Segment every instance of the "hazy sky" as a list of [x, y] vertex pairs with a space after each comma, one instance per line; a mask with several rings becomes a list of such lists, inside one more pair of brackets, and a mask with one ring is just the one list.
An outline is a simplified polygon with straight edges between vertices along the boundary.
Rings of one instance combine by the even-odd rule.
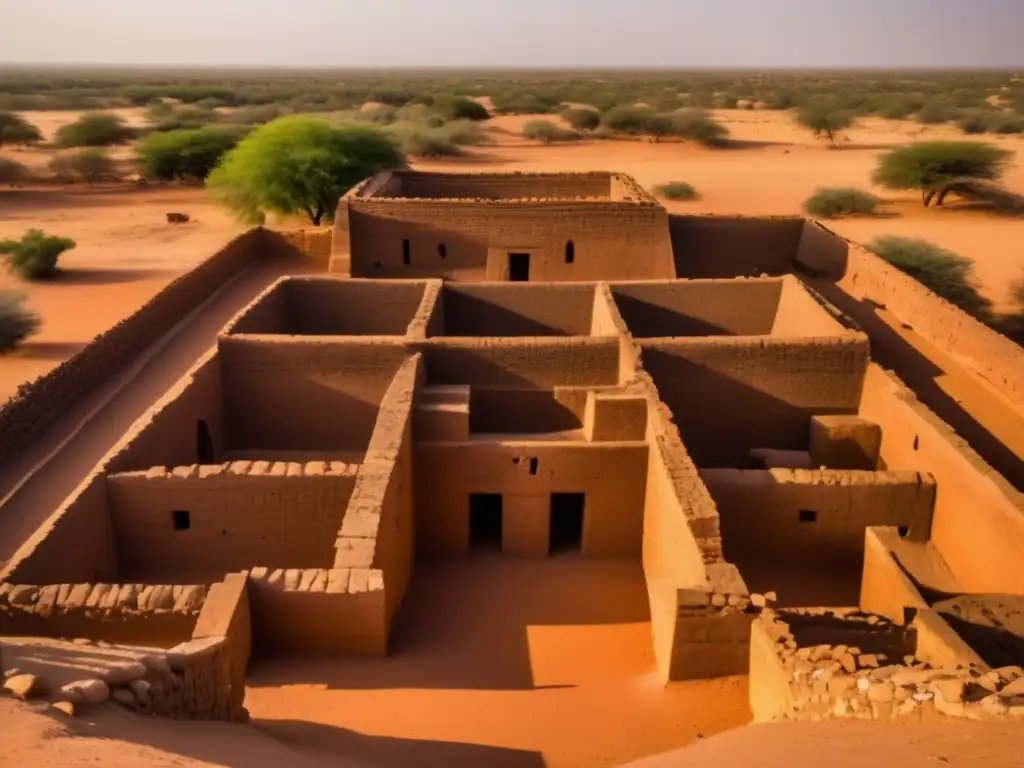
[[899, 67], [1024, 66], [1024, 0], [0, 0], [0, 62], [376, 67], [380, 66], [693, 67]]

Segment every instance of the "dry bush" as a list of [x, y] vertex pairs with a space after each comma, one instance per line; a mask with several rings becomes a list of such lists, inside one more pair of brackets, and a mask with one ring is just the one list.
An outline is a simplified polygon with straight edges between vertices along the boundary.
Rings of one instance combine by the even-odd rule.
[[540, 141], [546, 143], [578, 140], [580, 136], [577, 132], [563, 127], [550, 120], [530, 120], [524, 126], [522, 132], [524, 138]]
[[690, 201], [699, 199], [699, 194], [693, 186], [686, 182], [674, 181], [653, 187], [654, 194], [663, 198], [675, 201]]
[[6, 255], [11, 268], [27, 280], [37, 280], [53, 277], [57, 272], [57, 262], [63, 252], [74, 248], [76, 244], [71, 239], [54, 236], [47, 236], [42, 230], [34, 229], [29, 231], [19, 240], [8, 239], [0, 241], [0, 254]]
[[882, 200], [876, 196], [870, 193], [853, 188], [820, 188], [804, 203], [804, 210], [811, 215], [829, 219], [844, 216], [867, 215], [873, 214]]
[[28, 168], [24, 165], [8, 158], [0, 157], [0, 183], [11, 184], [25, 182], [30, 176]]

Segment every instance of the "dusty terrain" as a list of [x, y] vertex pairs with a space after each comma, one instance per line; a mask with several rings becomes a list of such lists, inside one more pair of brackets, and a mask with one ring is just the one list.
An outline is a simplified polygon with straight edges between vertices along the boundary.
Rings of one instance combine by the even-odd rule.
[[[69, 273], [53, 283], [25, 286], [9, 275], [0, 275], [0, 288], [15, 287], [28, 293], [28, 304], [44, 316], [44, 329], [17, 353], [0, 360], [0, 400], [12, 395], [20, 384], [41, 375], [150, 298], [168, 282], [244, 229], [196, 187], [141, 187], [125, 184], [92, 188], [86, 186], [0, 189], [0, 238], [19, 235], [33, 226], [76, 239], [78, 247], [62, 259]], [[542, 147], [518, 136], [524, 123], [539, 116], [500, 116], [489, 122], [492, 145], [474, 149], [458, 160], [420, 162], [419, 168], [488, 171], [573, 171], [605, 169], [629, 173], [646, 187], [672, 180], [689, 181], [700, 191], [701, 200], [685, 203], [666, 202], [670, 211], [753, 215], [798, 214], [805, 199], [819, 186], [851, 185], [868, 188], [878, 154], [913, 139], [963, 139], [957, 128], [869, 118], [847, 131], [837, 150], [795, 125], [787, 112], [729, 110], [715, 113], [739, 143], [739, 148], [713, 151], [675, 142], [588, 141]], [[1024, 217], [1007, 217], [954, 205], [942, 210], [921, 208], [915, 194], [883, 194], [890, 201], [882, 217], [831, 222], [830, 228], [859, 242], [887, 233], [926, 238], [974, 260], [983, 291], [1001, 309], [1008, 309], [1008, 285], [1024, 273]], [[1019, 153], [1004, 182], [1012, 189], [1024, 190], [1024, 137], [987, 138]], [[25, 113], [48, 137], [79, 114], [73, 112]], [[43, 167], [50, 155], [42, 150], [6, 149], [2, 152], [31, 167]], [[165, 224], [165, 212], [186, 211], [195, 221], [182, 227]], [[140, 124], [144, 118], [141, 110], [119, 110], [128, 124]], [[130, 148], [119, 148], [115, 154], [130, 155]]]

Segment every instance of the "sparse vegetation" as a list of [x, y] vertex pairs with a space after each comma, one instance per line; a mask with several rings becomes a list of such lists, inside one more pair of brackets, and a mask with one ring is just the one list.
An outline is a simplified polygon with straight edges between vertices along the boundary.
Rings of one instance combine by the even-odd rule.
[[524, 125], [522, 133], [524, 138], [540, 141], [546, 143], [577, 140], [581, 137], [578, 133], [549, 120], [531, 120]]
[[824, 134], [835, 147], [837, 134], [851, 126], [855, 120], [852, 112], [841, 108], [833, 102], [817, 101], [806, 105], [795, 113], [797, 122], [802, 126], [812, 131], [815, 136], [820, 137]]
[[57, 263], [61, 254], [75, 247], [75, 242], [67, 238], [46, 235], [42, 230], [31, 229], [20, 240], [8, 239], [0, 241], [0, 253], [6, 256], [10, 267], [26, 280], [38, 280], [53, 277], [57, 272]]
[[207, 180], [208, 186], [225, 204], [249, 221], [261, 221], [268, 211], [284, 215], [305, 214], [314, 225], [332, 216], [342, 194], [361, 180], [383, 170], [403, 166], [404, 158], [393, 140], [380, 129], [366, 125], [349, 124], [336, 127], [323, 118], [291, 116], [277, 119], [257, 128], [228, 153]]
[[957, 182], [982, 180], [989, 181], [999, 179], [1012, 152], [988, 144], [973, 142], [925, 142], [893, 150], [882, 157], [874, 175], [875, 183], [887, 189], [900, 190], [916, 189], [922, 191], [922, 202], [926, 207], [935, 199], [936, 205], [941, 205], [948, 193]]
[[24, 295], [16, 292], [8, 291], [0, 291], [0, 352], [9, 351], [17, 347], [24, 339], [38, 331], [41, 324], [41, 318], [35, 313], [25, 308], [24, 303]]
[[148, 178], [162, 180], [205, 180], [229, 150], [237, 144], [237, 137], [230, 132], [213, 128], [194, 130], [179, 130], [152, 134], [139, 143], [137, 150], [143, 174]]
[[93, 147], [110, 146], [125, 143], [135, 137], [135, 131], [129, 127], [117, 116], [109, 113], [95, 112], [83, 115], [76, 121], [60, 128], [57, 133], [56, 142], [60, 147]]
[[868, 245], [869, 249], [894, 266], [915, 279], [935, 293], [983, 322], [990, 322], [992, 318], [992, 303], [978, 291], [973, 274], [973, 262], [925, 240], [888, 235], [875, 238]]
[[690, 201], [698, 199], [699, 195], [695, 188], [687, 182], [673, 181], [664, 184], [655, 186], [653, 190], [656, 196], [675, 201]]
[[435, 97], [432, 105], [435, 111], [447, 120], [464, 120], [483, 121], [489, 119], [490, 115], [483, 105], [469, 98], [446, 95]]
[[405, 121], [391, 124], [384, 129], [385, 133], [393, 139], [404, 154], [417, 157], [433, 157], [456, 156], [462, 153], [462, 147], [482, 143], [483, 136], [477, 123], [472, 121], [460, 120], [449, 123], [441, 123]]
[[6, 145], [27, 145], [42, 141], [42, 136], [38, 129], [29, 123], [20, 115], [9, 112], [0, 112], [0, 147]]
[[870, 193], [854, 188], [820, 188], [804, 203], [804, 210], [811, 215], [829, 219], [844, 216], [869, 215], [875, 213], [881, 201], [878, 197]]
[[945, 104], [937, 102], [930, 102], [923, 105], [918, 111], [916, 115], [917, 121], [922, 124], [929, 125], [942, 124], [950, 121], [955, 115], [955, 110], [949, 106]]
[[698, 108], [685, 108], [673, 113], [671, 123], [672, 127], [671, 134], [710, 147], [722, 145], [728, 135], [728, 130], [723, 126], [715, 121], [706, 110]]
[[73, 153], [55, 156], [50, 162], [49, 167], [56, 180], [63, 183], [73, 183], [79, 181], [83, 181], [91, 184], [103, 181], [113, 181], [119, 179], [116, 164], [103, 148], [94, 147], [83, 149]]

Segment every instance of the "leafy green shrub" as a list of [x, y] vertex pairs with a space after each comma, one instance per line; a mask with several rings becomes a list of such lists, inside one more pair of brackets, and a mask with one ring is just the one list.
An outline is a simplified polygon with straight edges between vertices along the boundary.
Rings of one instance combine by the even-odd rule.
[[923, 142], [894, 150], [881, 157], [873, 178], [875, 183], [887, 189], [900, 190], [916, 189], [922, 191], [922, 201], [927, 207], [936, 193], [940, 196], [937, 204], [941, 205], [944, 187], [957, 180], [995, 180], [1002, 174], [1011, 152], [985, 143], [975, 142]]
[[8, 351], [13, 349], [26, 338], [36, 332], [41, 324], [41, 318], [35, 313], [28, 310], [24, 307], [24, 294], [8, 291], [0, 291], [0, 351]]
[[468, 98], [448, 95], [434, 97], [433, 106], [435, 111], [447, 120], [462, 120], [483, 121], [490, 119], [490, 114], [484, 106], [478, 102]]
[[594, 131], [601, 123], [601, 116], [599, 112], [593, 109], [581, 108], [574, 108], [566, 111], [564, 117], [573, 129], [577, 131]]
[[572, 130], [563, 127], [549, 120], [530, 120], [524, 126], [522, 132], [523, 138], [549, 143], [561, 141], [570, 141], [580, 139], [579, 134]]
[[29, 172], [26, 166], [11, 159], [0, 156], [0, 183], [4, 183], [8, 184], [21, 182], [29, 179]]
[[916, 110], [920, 105], [916, 103], [911, 99], [901, 95], [896, 95], [886, 99], [879, 108], [878, 113], [883, 117], [890, 119], [902, 119], [906, 118]]
[[655, 111], [647, 107], [619, 106], [609, 110], [602, 116], [601, 125], [617, 133], [640, 135], [647, 133], [651, 127], [652, 120], [656, 115]]
[[20, 115], [10, 112], [0, 112], [0, 148], [5, 144], [11, 144], [15, 145], [36, 143], [42, 140], [42, 136], [38, 129], [29, 123]]
[[686, 182], [674, 181], [659, 185], [654, 187], [654, 192], [657, 196], [674, 201], [691, 201], [699, 198], [699, 194], [692, 185]]
[[874, 213], [881, 201], [877, 196], [854, 188], [820, 188], [804, 203], [804, 209], [808, 214], [825, 218], [834, 218], [842, 216], [865, 215]]
[[381, 171], [404, 166], [404, 157], [394, 142], [382, 129], [365, 125], [351, 124], [335, 127], [322, 117], [290, 116], [277, 119], [255, 129], [232, 149], [208, 178], [207, 185], [225, 204], [250, 221], [260, 221], [268, 210], [285, 215], [305, 213], [314, 225], [319, 225], [323, 217], [332, 217], [341, 195], [357, 183]]
[[144, 177], [162, 180], [205, 180], [227, 152], [235, 146], [238, 140], [231, 132], [212, 128], [196, 130], [182, 130], [151, 134], [139, 144], [137, 149]]
[[184, 105], [176, 108], [155, 122], [154, 131], [165, 131], [198, 129], [220, 120], [220, 116], [210, 109], [204, 109], [197, 106]]
[[979, 292], [974, 282], [973, 261], [957, 255], [925, 240], [888, 235], [876, 237], [867, 247], [890, 264], [912, 277], [935, 293], [978, 319], [987, 320], [991, 317], [991, 302]]
[[117, 116], [109, 113], [95, 112], [83, 115], [76, 121], [60, 128], [57, 133], [56, 142], [60, 147], [88, 147], [109, 146], [127, 142], [135, 136], [135, 131], [129, 127]]
[[76, 244], [72, 239], [46, 235], [39, 229], [31, 229], [19, 240], [8, 239], [0, 241], [0, 253], [7, 256], [10, 267], [21, 275], [24, 279], [31, 280], [45, 279], [54, 276], [57, 271], [57, 263], [60, 256], [64, 251], [74, 248]]
[[1024, 116], [1009, 114], [1000, 114], [993, 119], [990, 125], [990, 130], [994, 133], [1003, 135], [1024, 133]]
[[387, 126], [386, 131], [396, 142], [405, 154], [418, 157], [431, 157], [454, 156], [461, 154], [463, 146], [479, 144], [484, 138], [477, 122], [465, 120], [435, 125], [429, 123], [401, 122]]
[[721, 146], [728, 135], [728, 130], [723, 126], [714, 120], [706, 110], [698, 108], [685, 108], [671, 114], [671, 127], [670, 134], [694, 141], [705, 146]]
[[955, 111], [948, 105], [936, 102], [928, 102], [919, 109], [916, 115], [916, 119], [919, 123], [930, 125], [948, 123], [955, 115]]
[[835, 146], [835, 137], [837, 133], [850, 127], [854, 121], [854, 116], [850, 111], [842, 109], [833, 102], [822, 101], [810, 102], [796, 112], [796, 120], [802, 126], [812, 131], [816, 138], [825, 135]]
[[991, 115], [980, 111], [971, 111], [964, 114], [955, 122], [962, 132], [969, 135], [982, 134], [988, 131], [992, 122]]
[[385, 104], [376, 104], [371, 107], [360, 109], [358, 113], [358, 119], [368, 122], [380, 125], [387, 125], [395, 122], [397, 111], [396, 107]]
[[240, 107], [222, 117], [225, 123], [245, 125], [254, 125], [263, 124], [275, 119], [283, 114], [282, 107], [275, 105], [260, 105]]

